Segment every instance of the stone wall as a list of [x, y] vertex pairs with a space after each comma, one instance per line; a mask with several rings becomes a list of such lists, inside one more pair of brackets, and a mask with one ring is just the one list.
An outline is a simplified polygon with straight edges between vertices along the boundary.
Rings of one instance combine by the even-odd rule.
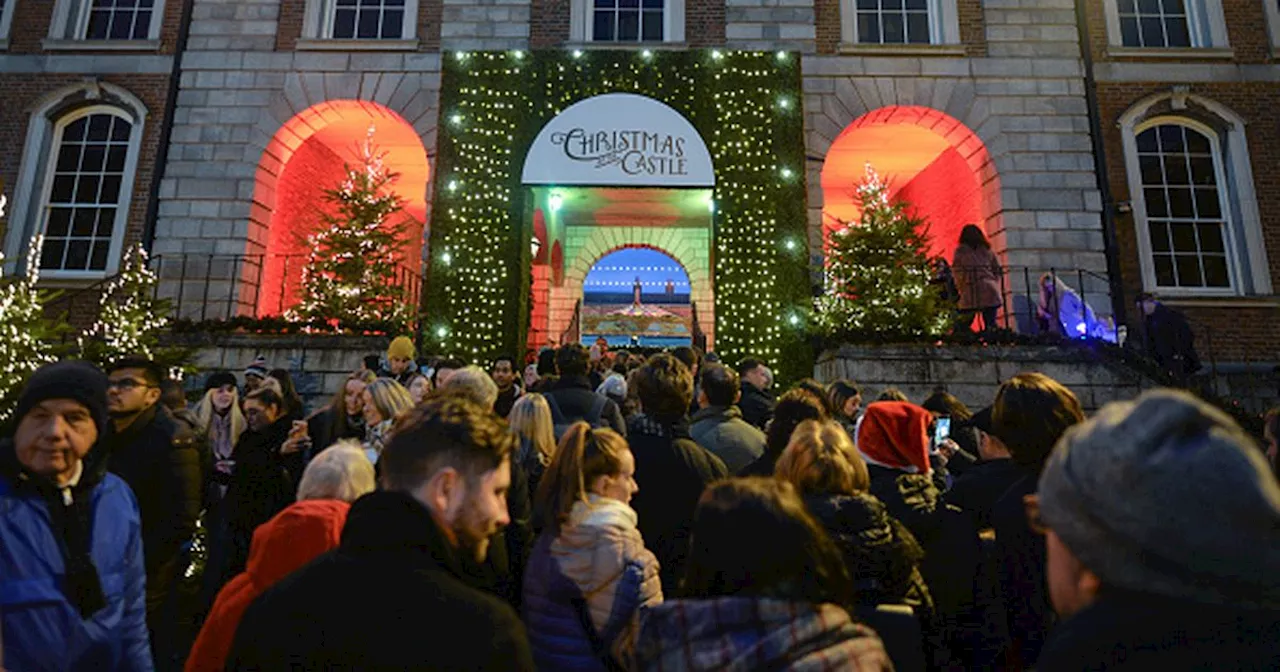
[[838, 350], [822, 353], [815, 368], [815, 377], [823, 383], [842, 378], [853, 380], [860, 386], [865, 403], [871, 401], [887, 387], [897, 387], [916, 403], [920, 403], [938, 388], [946, 389], [975, 411], [991, 404], [1001, 383], [1020, 372], [1040, 372], [1066, 385], [1077, 395], [1086, 411], [1093, 411], [1111, 401], [1133, 398], [1153, 385], [1150, 380], [1130, 370], [1107, 363], [1085, 348], [1042, 346], [1035, 347], [898, 345], [874, 346], [845, 345]]

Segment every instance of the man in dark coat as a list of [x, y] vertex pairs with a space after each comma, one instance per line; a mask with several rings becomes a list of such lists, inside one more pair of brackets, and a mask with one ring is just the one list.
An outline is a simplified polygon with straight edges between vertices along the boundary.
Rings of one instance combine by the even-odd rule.
[[1147, 351], [1179, 385], [1185, 385], [1188, 377], [1200, 369], [1201, 365], [1194, 347], [1194, 335], [1185, 317], [1180, 313], [1166, 306], [1150, 293], [1141, 293], [1138, 298], [1138, 304], [1143, 313]]
[[228, 531], [230, 538], [229, 558], [223, 579], [228, 579], [243, 571], [247, 562], [253, 533], [258, 526], [272, 518], [294, 500], [295, 491], [280, 452], [289, 435], [292, 421], [285, 411], [284, 400], [271, 388], [260, 388], [248, 396], [244, 403], [244, 412], [249, 429], [242, 435], [233, 452], [234, 463], [231, 480], [225, 499]]
[[764, 431], [772, 417], [775, 404], [775, 399], [768, 389], [771, 377], [766, 366], [760, 359], [746, 358], [738, 365], [738, 373], [740, 377], [742, 395], [738, 404], [743, 420]]
[[361, 497], [351, 508], [338, 549], [322, 556], [275, 585], [252, 604], [242, 618], [226, 664], [229, 670], [327, 669], [368, 670], [534, 670], [527, 637], [515, 611], [499, 599], [470, 585], [459, 564], [462, 553], [475, 563], [485, 560], [490, 539], [508, 523], [505, 501], [511, 452], [516, 444], [515, 436], [487, 407], [455, 394], [430, 399], [401, 418], [380, 460], [383, 490]]
[[670, 355], [659, 353], [633, 374], [643, 413], [632, 418], [628, 441], [636, 463], [636, 479], [639, 490], [630, 502], [640, 521], [638, 526], [647, 548], [653, 552], [660, 564], [660, 578], [663, 586], [676, 587], [683, 573], [694, 512], [704, 489], [711, 482], [727, 477], [729, 473], [723, 461], [693, 441], [689, 434], [687, 413], [693, 388], [692, 377], [687, 367]]
[[1040, 477], [1037, 499], [1029, 503], [1028, 512], [1046, 538], [1048, 591], [1054, 607], [1064, 619], [1050, 634], [1036, 666], [1041, 670], [1275, 670], [1280, 659], [1280, 522], [1280, 491], [1251, 438], [1225, 414], [1186, 393], [1159, 389], [1145, 394], [1135, 401], [1111, 403], [1057, 444]]
[[[576, 342], [562, 346], [556, 353], [555, 360], [559, 373], [559, 378], [544, 395], [552, 408], [553, 420], [556, 425], [564, 426], [583, 419], [597, 427], [607, 426], [625, 437], [628, 430], [617, 404], [595, 391], [589, 378], [590, 356], [586, 348]], [[602, 408], [597, 418], [592, 418], [592, 409], [598, 405]]]
[[182, 547], [194, 534], [203, 502], [202, 451], [200, 437], [187, 426], [176, 422], [160, 401], [164, 370], [149, 359], [130, 357], [114, 362], [108, 373], [108, 408], [111, 424], [102, 446], [108, 454], [108, 469], [127, 483], [137, 499], [142, 521], [142, 538], [147, 579], [146, 590], [148, 620], [156, 661], [163, 666], [172, 653], [166, 647], [173, 644], [174, 633], [170, 630], [176, 613], [164, 608], [181, 567]]
[[736, 405], [741, 396], [739, 378], [734, 370], [718, 364], [703, 367], [700, 386], [695, 387], [696, 404], [701, 408], [691, 418], [690, 434], [695, 441], [721, 459], [731, 473], [737, 473], [760, 457], [765, 452], [766, 438], [763, 432], [742, 419], [742, 413]]
[[508, 417], [517, 399], [523, 394], [517, 382], [519, 374], [515, 358], [509, 355], [502, 355], [494, 360], [490, 374], [498, 389], [498, 397], [494, 405], [495, 413], [500, 417], [504, 418]]

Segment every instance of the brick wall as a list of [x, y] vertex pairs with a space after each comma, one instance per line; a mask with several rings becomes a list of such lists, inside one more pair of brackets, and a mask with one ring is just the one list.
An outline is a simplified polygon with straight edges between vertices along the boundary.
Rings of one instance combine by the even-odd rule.
[[530, 48], [534, 49], [555, 48], [567, 43], [570, 37], [570, 22], [571, 4], [570, 0], [531, 0]]
[[[1274, 122], [1275, 110], [1280, 108], [1280, 85], [1260, 82], [1244, 83], [1203, 83], [1191, 85], [1190, 91], [1223, 104], [1244, 118], [1264, 241], [1270, 259], [1272, 282], [1280, 287], [1280, 165], [1274, 160], [1274, 148], [1280, 145], [1280, 129]], [[1237, 360], [1249, 355], [1252, 359], [1277, 358], [1275, 335], [1280, 330], [1280, 311], [1272, 307], [1249, 308], [1233, 307], [1214, 308], [1210, 305], [1180, 306], [1200, 332], [1199, 341], [1205, 348], [1211, 339], [1220, 359]], [[1106, 153], [1108, 177], [1114, 200], [1120, 202], [1131, 200], [1121, 133], [1116, 121], [1130, 106], [1147, 95], [1169, 90], [1169, 84], [1149, 83], [1099, 83], [1099, 102]], [[1143, 290], [1135, 224], [1132, 214], [1122, 214], [1116, 218], [1121, 273], [1126, 295], [1132, 297]], [[1203, 332], [1211, 325], [1214, 333], [1211, 337]]]
[[[1239, 63], [1267, 63], [1272, 62], [1268, 24], [1263, 2], [1272, 0], [1210, 0], [1222, 4], [1223, 16], [1227, 29], [1229, 46], [1235, 52], [1232, 61]], [[1110, 37], [1106, 26], [1104, 0], [1092, 0], [1086, 3], [1090, 34], [1090, 45], [1094, 58], [1099, 61], [1118, 60], [1127, 61], [1169, 62], [1170, 58], [1157, 56], [1150, 57], [1125, 55], [1119, 58], [1108, 57], [1107, 52]], [[1192, 51], [1182, 61], [1202, 60]], [[1214, 62], [1223, 62], [1221, 58], [1215, 57], [1206, 60]]]
[[[0, 175], [6, 185], [15, 185], [22, 158], [31, 111], [41, 97], [60, 88], [81, 83], [85, 76], [73, 74], [30, 74], [0, 73], [0, 90], [4, 96], [0, 111], [0, 145], [8, 149], [0, 153]], [[139, 98], [147, 108], [148, 114], [144, 129], [125, 236], [125, 246], [141, 239], [150, 192], [158, 161], [158, 147], [169, 79], [167, 75], [104, 75], [99, 80], [121, 86]], [[14, 201], [24, 198], [40, 198], [39, 194], [18, 194], [9, 192]]]
[[[288, 0], [281, 2], [279, 13], [279, 24], [276, 36], [276, 49], [280, 51], [294, 50], [302, 32], [306, 4], [305, 0]], [[416, 33], [419, 43], [419, 51], [439, 50], [440, 36], [440, 19], [444, 0], [419, 0]]]
[[[55, 4], [54, 0], [6, 0], [6, 11], [14, 11], [10, 28], [8, 53], [20, 54], [43, 53], [42, 41], [48, 36]], [[165, 4], [159, 33], [160, 43], [159, 49], [150, 53], [171, 54], [175, 52], [181, 16], [181, 0], [169, 0]], [[121, 53], [117, 51], [102, 52], [87, 48], [75, 53]], [[92, 46], [92, 42], [87, 42], [86, 46]]]
[[725, 42], [725, 29], [726, 17], [724, 0], [686, 0], [686, 15], [685, 36], [690, 48], [722, 46]]

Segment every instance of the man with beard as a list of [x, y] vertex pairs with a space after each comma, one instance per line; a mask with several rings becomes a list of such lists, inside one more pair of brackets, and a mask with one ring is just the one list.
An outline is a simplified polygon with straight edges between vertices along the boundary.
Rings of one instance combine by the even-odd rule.
[[383, 490], [359, 498], [350, 510], [339, 547], [286, 578], [256, 600], [241, 619], [227, 664], [228, 669], [497, 670], [534, 670], [527, 638], [516, 612], [500, 600], [468, 584], [462, 556], [477, 563], [485, 561], [490, 539], [508, 523], [505, 494], [510, 484], [510, 454], [517, 441], [504, 422], [477, 402], [454, 394], [429, 399], [400, 418], [379, 460]]

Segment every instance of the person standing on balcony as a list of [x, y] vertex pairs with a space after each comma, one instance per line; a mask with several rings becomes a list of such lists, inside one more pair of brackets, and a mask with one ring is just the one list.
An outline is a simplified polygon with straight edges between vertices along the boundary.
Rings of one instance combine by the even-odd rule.
[[387, 370], [380, 372], [378, 377], [392, 378], [407, 389], [413, 375], [417, 370], [415, 364], [416, 349], [411, 338], [407, 336], [400, 336], [393, 339], [387, 350], [386, 355], [388, 366]]
[[984, 332], [997, 327], [997, 314], [1002, 304], [1001, 281], [1003, 270], [985, 235], [977, 225], [969, 224], [962, 229], [958, 245], [954, 253], [951, 267], [959, 294], [957, 322], [957, 329], [971, 329], [975, 317], [981, 312]]
[[1186, 318], [1179, 312], [1169, 308], [1159, 301], [1154, 294], [1143, 292], [1136, 299], [1144, 317], [1145, 341], [1148, 354], [1180, 385], [1185, 385], [1188, 377], [1203, 368], [1194, 347], [1194, 335]]

